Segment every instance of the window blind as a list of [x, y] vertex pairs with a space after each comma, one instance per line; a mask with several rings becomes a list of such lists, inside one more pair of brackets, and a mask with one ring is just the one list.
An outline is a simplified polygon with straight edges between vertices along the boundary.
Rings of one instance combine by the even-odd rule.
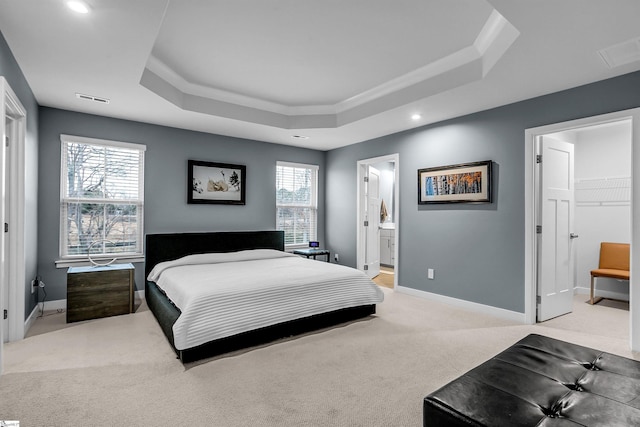
[[142, 237], [143, 233], [144, 184], [144, 145], [101, 140], [89, 138], [61, 135], [62, 148], [61, 153], [61, 212], [60, 254], [63, 258], [86, 257], [90, 247], [92, 255], [141, 255], [143, 251]]
[[318, 166], [283, 162], [277, 162], [276, 183], [276, 229], [285, 231], [285, 246], [289, 247], [298, 246], [307, 246], [310, 240], [317, 240], [317, 188]]

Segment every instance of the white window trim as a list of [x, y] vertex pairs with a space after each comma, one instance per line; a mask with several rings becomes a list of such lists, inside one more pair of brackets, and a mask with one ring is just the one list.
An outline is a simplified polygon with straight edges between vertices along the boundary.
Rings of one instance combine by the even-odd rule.
[[[63, 151], [66, 143], [73, 142], [84, 144], [107, 146], [137, 150], [143, 152], [142, 170], [139, 176], [139, 186], [142, 190], [139, 195], [139, 200], [144, 208], [144, 152], [146, 152], [146, 145], [142, 144], [102, 139], [70, 135], [64, 134], [60, 134], [61, 148], [60, 189], [64, 188], [64, 177], [62, 172], [66, 167], [63, 163]], [[65, 268], [75, 266], [86, 266], [93, 265], [89, 260], [87, 255], [74, 255], [62, 256], [63, 250], [63, 241], [62, 237], [64, 230], [61, 216], [59, 219], [59, 259], [55, 261], [56, 268]], [[109, 261], [115, 259], [115, 262], [144, 262], [144, 214], [140, 216], [140, 237], [141, 253], [123, 253], [116, 256], [110, 255], [97, 255], [90, 257], [98, 262]], [[63, 194], [60, 190], [60, 202], [59, 206], [62, 206], [63, 200]]]
[[[286, 167], [310, 169], [315, 172], [315, 186], [313, 186], [311, 196], [312, 204], [316, 212], [315, 225], [315, 235], [317, 240], [318, 216], [319, 207], [318, 204], [319, 169], [318, 165], [281, 161], [276, 161], [276, 167]], [[296, 244], [285, 244], [285, 251], [292, 251], [296, 249], [304, 248], [308, 247], [308, 244], [294, 243]], [[287, 205], [285, 204], [279, 205], [276, 200], [276, 212], [279, 206], [292, 206], [297, 207], [300, 205]]]
[[146, 145], [142, 144], [102, 139], [69, 135], [65, 134], [61, 134], [60, 137], [61, 143], [67, 142], [71, 141], [83, 144], [102, 145], [114, 147], [125, 148], [142, 151], [146, 151]]

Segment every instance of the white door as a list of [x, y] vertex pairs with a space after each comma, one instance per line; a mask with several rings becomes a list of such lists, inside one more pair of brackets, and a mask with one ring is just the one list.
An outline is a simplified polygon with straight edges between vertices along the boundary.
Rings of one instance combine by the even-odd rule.
[[[5, 192], [7, 178], [6, 159], [7, 152], [5, 148], [9, 140], [9, 136], [4, 133], [8, 131], [9, 120], [4, 118], [5, 122], [4, 131], [0, 137], [2, 142], [0, 144], [0, 191], [2, 195], [0, 218], [0, 287], [1, 294], [0, 297], [0, 323], [2, 324], [1, 341], [3, 343], [8, 342], [9, 336], [9, 321], [4, 317], [5, 310], [8, 310], [9, 293], [8, 270], [8, 266], [5, 258], [7, 253], [8, 240], [3, 228], [7, 217], [6, 213], [8, 210], [8, 199]], [[0, 357], [2, 352], [0, 349]], [[2, 366], [0, 363], [0, 370]]]
[[544, 136], [540, 140], [541, 165], [539, 170], [540, 176], [540, 204], [538, 225], [542, 227], [538, 242], [538, 294], [539, 298], [538, 313], [538, 321], [544, 321], [568, 313], [572, 311], [573, 295], [572, 245], [575, 237], [573, 228], [574, 202], [574, 145]]
[[[0, 275], [2, 295], [0, 299], [2, 301], [0, 314], [2, 318], [2, 342], [8, 342], [9, 338], [9, 323], [7, 319], [4, 319], [4, 312], [8, 309], [9, 293], [8, 266], [7, 259], [9, 241], [8, 234], [1, 230], [2, 235], [0, 241], [2, 245], [2, 250], [0, 250]], [[0, 190], [3, 194], [2, 201], [2, 206], [3, 212], [0, 227], [4, 227], [4, 222], [7, 221], [9, 208], [9, 199], [5, 196], [6, 192], [5, 190], [8, 186], [8, 175], [7, 164], [9, 136], [7, 134], [0, 155], [0, 167], [4, 178], [0, 182]], [[9, 129], [9, 122], [7, 119], [5, 130]]]
[[380, 273], [380, 232], [379, 228], [380, 220], [380, 196], [379, 192], [380, 180], [380, 171], [371, 166], [367, 166], [367, 181], [365, 184], [365, 204], [366, 208], [365, 215], [365, 240], [365, 273], [372, 278], [376, 276]]

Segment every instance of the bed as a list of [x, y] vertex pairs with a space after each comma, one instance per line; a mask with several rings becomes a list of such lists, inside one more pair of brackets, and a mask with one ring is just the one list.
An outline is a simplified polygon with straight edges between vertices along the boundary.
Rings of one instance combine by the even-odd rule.
[[146, 235], [145, 262], [145, 297], [147, 304], [180, 360], [185, 363], [267, 343], [278, 339], [332, 326], [376, 314], [376, 304], [382, 302], [383, 295], [380, 289], [360, 271], [347, 267], [304, 258], [284, 252], [284, 234], [280, 231], [248, 231], [238, 232], [151, 234]]

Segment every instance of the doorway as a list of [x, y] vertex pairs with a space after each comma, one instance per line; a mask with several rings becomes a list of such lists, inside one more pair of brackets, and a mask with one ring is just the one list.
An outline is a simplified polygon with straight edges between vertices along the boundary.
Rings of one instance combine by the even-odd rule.
[[397, 267], [398, 263], [399, 217], [399, 188], [398, 184], [399, 168], [399, 154], [384, 156], [357, 161], [357, 174], [358, 178], [357, 187], [358, 200], [357, 205], [357, 268], [363, 271], [376, 282], [390, 288], [396, 288], [398, 281]]
[[[542, 154], [541, 162], [537, 163], [538, 175], [537, 180], [540, 184], [539, 207], [540, 216], [536, 222], [542, 229], [538, 236], [538, 273], [537, 295], [539, 299], [537, 321], [543, 321], [572, 312], [580, 298], [573, 295], [588, 295], [590, 290], [590, 271], [598, 266], [600, 242], [630, 243], [631, 145], [631, 121], [626, 119], [540, 136], [538, 142], [538, 152]], [[628, 281], [622, 283], [613, 279], [601, 278], [597, 284], [598, 296], [629, 301]], [[565, 194], [566, 210], [553, 198]], [[566, 169], [561, 161], [554, 161], [554, 156], [572, 160]], [[559, 185], [553, 181], [565, 182], [570, 190], [558, 190]], [[551, 224], [544, 223], [551, 218]], [[550, 210], [552, 216], [545, 212]]]
[[2, 350], [4, 342], [19, 340], [24, 337], [25, 321], [25, 244], [24, 240], [25, 220], [24, 214], [25, 200], [24, 183], [26, 123], [26, 111], [4, 78], [0, 77], [0, 139], [0, 189], [2, 193], [2, 201], [0, 209], [1, 222], [4, 229], [0, 234], [0, 306], [1, 310], [0, 315], [0, 374], [2, 370]]
[[[525, 130], [525, 316], [526, 322], [532, 324], [536, 322], [539, 291], [537, 284], [541, 273], [538, 268], [541, 244], [536, 229], [542, 211], [536, 201], [540, 191], [537, 185], [536, 156], [540, 154], [537, 148], [542, 138], [548, 136], [566, 138], [586, 129], [594, 129], [626, 123], [629, 128], [631, 151], [628, 181], [628, 202], [630, 213], [629, 240], [632, 245], [631, 266], [640, 265], [640, 255], [633, 255], [633, 240], [640, 238], [640, 223], [633, 222], [634, 212], [640, 213], [640, 197], [632, 194], [639, 191], [640, 175], [632, 172], [640, 167], [640, 133], [640, 109], [630, 110], [531, 129]], [[633, 299], [635, 285], [633, 279], [629, 283], [629, 290], [631, 325], [630, 339], [633, 350], [640, 346], [640, 331], [633, 327], [633, 318], [639, 314], [637, 307], [639, 298]], [[578, 246], [572, 243], [571, 235], [574, 230], [566, 229], [567, 248], [574, 257]], [[567, 273], [579, 277], [585, 267], [576, 268], [572, 263], [572, 270]], [[584, 195], [579, 195], [583, 202], [588, 202]], [[576, 283], [571, 279], [571, 291]], [[584, 187], [588, 184], [578, 183]], [[582, 286], [578, 282], [578, 289]], [[542, 162], [546, 161], [543, 155]]]
[[[0, 150], [0, 169], [2, 176], [0, 179], [0, 190], [2, 194], [2, 208], [1, 221], [3, 225], [8, 222], [10, 207], [10, 197], [5, 197], [6, 189], [10, 187], [10, 164], [7, 160], [10, 156], [10, 146], [13, 120], [9, 115], [5, 115], [5, 121], [4, 132], [2, 140], [2, 146]], [[7, 229], [0, 240], [2, 247], [0, 250], [0, 269], [1, 275], [0, 280], [2, 292], [2, 296], [0, 300], [4, 302], [2, 304], [3, 320], [4, 318], [4, 312], [8, 313], [9, 307], [9, 275], [10, 265], [9, 260], [10, 256], [9, 243], [9, 239], [6, 233], [10, 231]], [[5, 343], [9, 341], [9, 323], [8, 318], [3, 322], [2, 335], [2, 342]]]

